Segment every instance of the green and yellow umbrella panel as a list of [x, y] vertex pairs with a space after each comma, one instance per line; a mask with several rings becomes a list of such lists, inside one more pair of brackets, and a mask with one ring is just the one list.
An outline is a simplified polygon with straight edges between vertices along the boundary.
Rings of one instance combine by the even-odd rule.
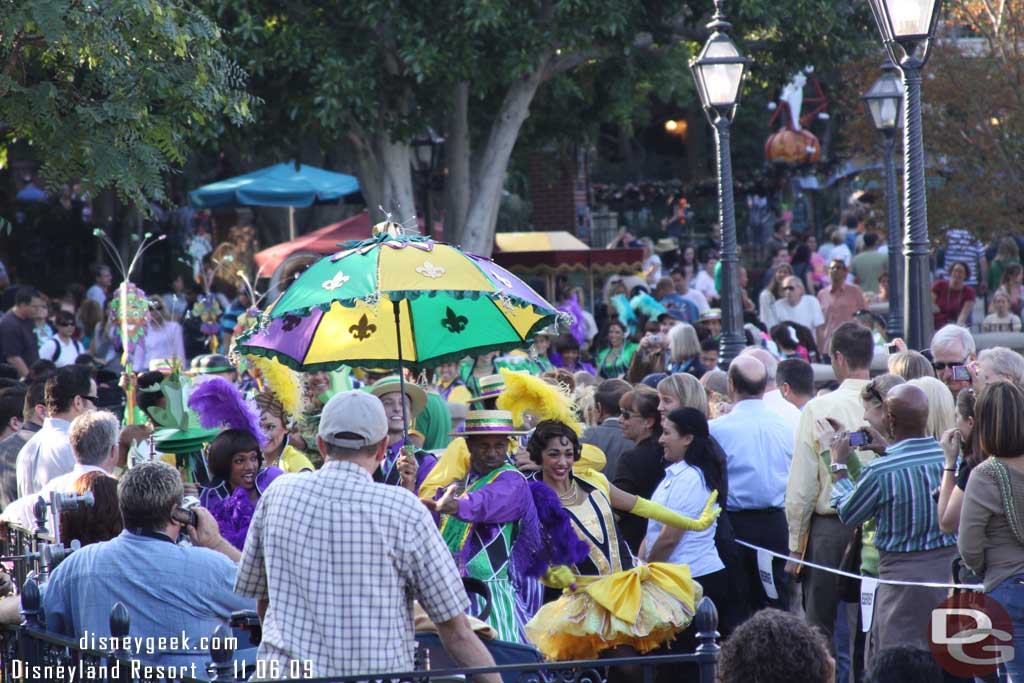
[[297, 279], [271, 308], [263, 325], [239, 336], [239, 353], [274, 358], [297, 370], [336, 369], [339, 365], [423, 368], [494, 350], [503, 351], [526, 347], [536, 333], [555, 322], [560, 313], [518, 278], [489, 260], [422, 237], [406, 238], [383, 234], [318, 262]]

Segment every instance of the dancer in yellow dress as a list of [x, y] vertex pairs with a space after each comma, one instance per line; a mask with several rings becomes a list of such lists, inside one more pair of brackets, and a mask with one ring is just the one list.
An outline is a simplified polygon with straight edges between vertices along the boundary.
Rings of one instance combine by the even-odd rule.
[[[666, 642], [689, 625], [702, 594], [701, 586], [692, 580], [687, 566], [667, 563], [644, 564], [635, 560], [616, 530], [613, 510], [627, 511], [684, 530], [704, 530], [712, 524], [719, 511], [715, 504], [717, 492], [711, 494], [699, 520], [686, 518], [648, 500], [627, 493], [609, 484], [605, 476], [586, 468], [574, 468], [582, 450], [574, 428], [555, 420], [540, 422], [526, 445], [531, 457], [541, 468], [531, 483], [539, 515], [546, 530], [558, 527], [566, 516], [576, 534], [587, 546], [586, 556], [572, 564], [550, 568], [544, 580], [549, 587], [566, 589], [560, 597], [542, 607], [524, 628], [529, 639], [549, 660], [592, 659], [605, 650], [627, 644], [642, 654]], [[555, 496], [546, 496], [538, 487], [554, 492]]]

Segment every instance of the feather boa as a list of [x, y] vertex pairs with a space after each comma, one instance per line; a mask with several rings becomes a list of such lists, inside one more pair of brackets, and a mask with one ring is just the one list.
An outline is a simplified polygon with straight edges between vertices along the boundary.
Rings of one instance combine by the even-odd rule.
[[[542, 481], [531, 481], [529, 485], [542, 530], [543, 539], [547, 550], [547, 564], [575, 564], [585, 559], [589, 553], [589, 545], [579, 538], [572, 527], [570, 520], [553, 490]], [[546, 565], [541, 573], [547, 569]]]
[[217, 520], [221, 535], [239, 550], [243, 550], [250, 523], [256, 508], [256, 502], [250, 500], [248, 491], [241, 487], [237, 487], [230, 497], [208, 501], [208, 509], [213, 517]]
[[579, 436], [584, 430], [577, 420], [573, 398], [569, 393], [537, 377], [503, 368], [499, 371], [505, 380], [505, 388], [497, 400], [497, 407], [501, 410], [511, 411], [515, 424], [523, 424], [523, 413], [529, 412], [544, 420], [557, 420], [573, 428]]
[[586, 334], [587, 329], [582, 309], [574, 292], [562, 305], [557, 307], [558, 310], [568, 313], [573, 317], [573, 322], [569, 331], [582, 348], [585, 344], [587, 339]]
[[196, 412], [203, 427], [208, 429], [224, 427], [249, 431], [257, 441], [262, 449], [266, 444], [267, 438], [260, 426], [259, 412], [244, 400], [240, 391], [235, 385], [220, 377], [212, 377], [194, 389], [188, 401], [189, 407]]
[[666, 307], [649, 294], [645, 293], [639, 293], [631, 299], [629, 303], [632, 310], [641, 314], [652, 320], [656, 320], [658, 316], [666, 312]]
[[636, 332], [638, 321], [637, 317], [630, 305], [628, 298], [623, 294], [618, 294], [612, 297], [611, 302], [617, 312], [619, 321], [628, 326], [631, 334]]
[[258, 357], [248, 358], [258, 370], [267, 390], [271, 392], [284, 409], [285, 414], [294, 417], [302, 416], [303, 411], [303, 403], [304, 389], [301, 375], [274, 359]]

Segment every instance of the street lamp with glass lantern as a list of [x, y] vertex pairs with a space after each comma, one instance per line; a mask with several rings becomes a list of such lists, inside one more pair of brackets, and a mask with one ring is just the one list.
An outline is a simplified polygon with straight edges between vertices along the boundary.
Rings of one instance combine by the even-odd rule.
[[418, 179], [421, 189], [421, 204], [424, 214], [424, 226], [425, 232], [428, 236], [432, 235], [433, 226], [432, 209], [432, 192], [434, 179], [442, 163], [444, 138], [440, 136], [432, 129], [428, 128], [423, 135], [415, 139], [411, 143], [413, 168]]
[[719, 209], [719, 222], [721, 231], [722, 303], [722, 332], [718, 365], [725, 370], [745, 346], [739, 288], [739, 270], [731, 162], [730, 128], [739, 100], [742, 81], [750, 60], [742, 56], [726, 32], [731, 28], [722, 12], [720, 0], [716, 0], [714, 17], [707, 27], [712, 33], [698, 56], [689, 63], [705, 115], [713, 128], [716, 148]]
[[922, 69], [928, 58], [940, 12], [941, 0], [868, 0], [889, 57], [902, 73], [904, 89], [904, 209], [906, 231], [906, 278], [904, 284], [907, 341], [909, 348], [920, 350], [929, 345], [932, 327], [931, 275], [929, 265], [930, 247], [928, 239], [924, 154], [922, 134], [921, 103]]
[[896, 130], [903, 128], [903, 105], [904, 89], [896, 67], [887, 59], [881, 68], [882, 74], [862, 97], [868, 114], [875, 128], [882, 133], [887, 215], [889, 278], [889, 313], [886, 332], [891, 340], [903, 336], [903, 256], [900, 239], [901, 229], [898, 211], [899, 198], [897, 194], [894, 159], [895, 137]]

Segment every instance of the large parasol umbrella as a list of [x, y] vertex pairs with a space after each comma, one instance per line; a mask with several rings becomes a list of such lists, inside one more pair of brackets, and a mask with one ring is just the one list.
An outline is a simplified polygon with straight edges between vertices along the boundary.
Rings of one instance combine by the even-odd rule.
[[208, 184], [190, 192], [189, 198], [192, 205], [201, 208], [210, 208], [234, 206], [258, 206], [287, 207], [289, 211], [289, 239], [295, 239], [294, 209], [320, 203], [336, 202], [345, 196], [359, 192], [360, 188], [357, 177], [329, 171], [312, 166], [288, 162], [266, 167], [250, 173]]
[[342, 364], [381, 367], [425, 368], [494, 350], [504, 351], [527, 346], [537, 332], [557, 321], [560, 312], [523, 282], [490, 260], [420, 236], [401, 236], [399, 225], [375, 226], [373, 239], [347, 244], [342, 252], [320, 260], [303, 273], [273, 305], [261, 325], [238, 336], [238, 353], [273, 358], [296, 370], [333, 370]]

